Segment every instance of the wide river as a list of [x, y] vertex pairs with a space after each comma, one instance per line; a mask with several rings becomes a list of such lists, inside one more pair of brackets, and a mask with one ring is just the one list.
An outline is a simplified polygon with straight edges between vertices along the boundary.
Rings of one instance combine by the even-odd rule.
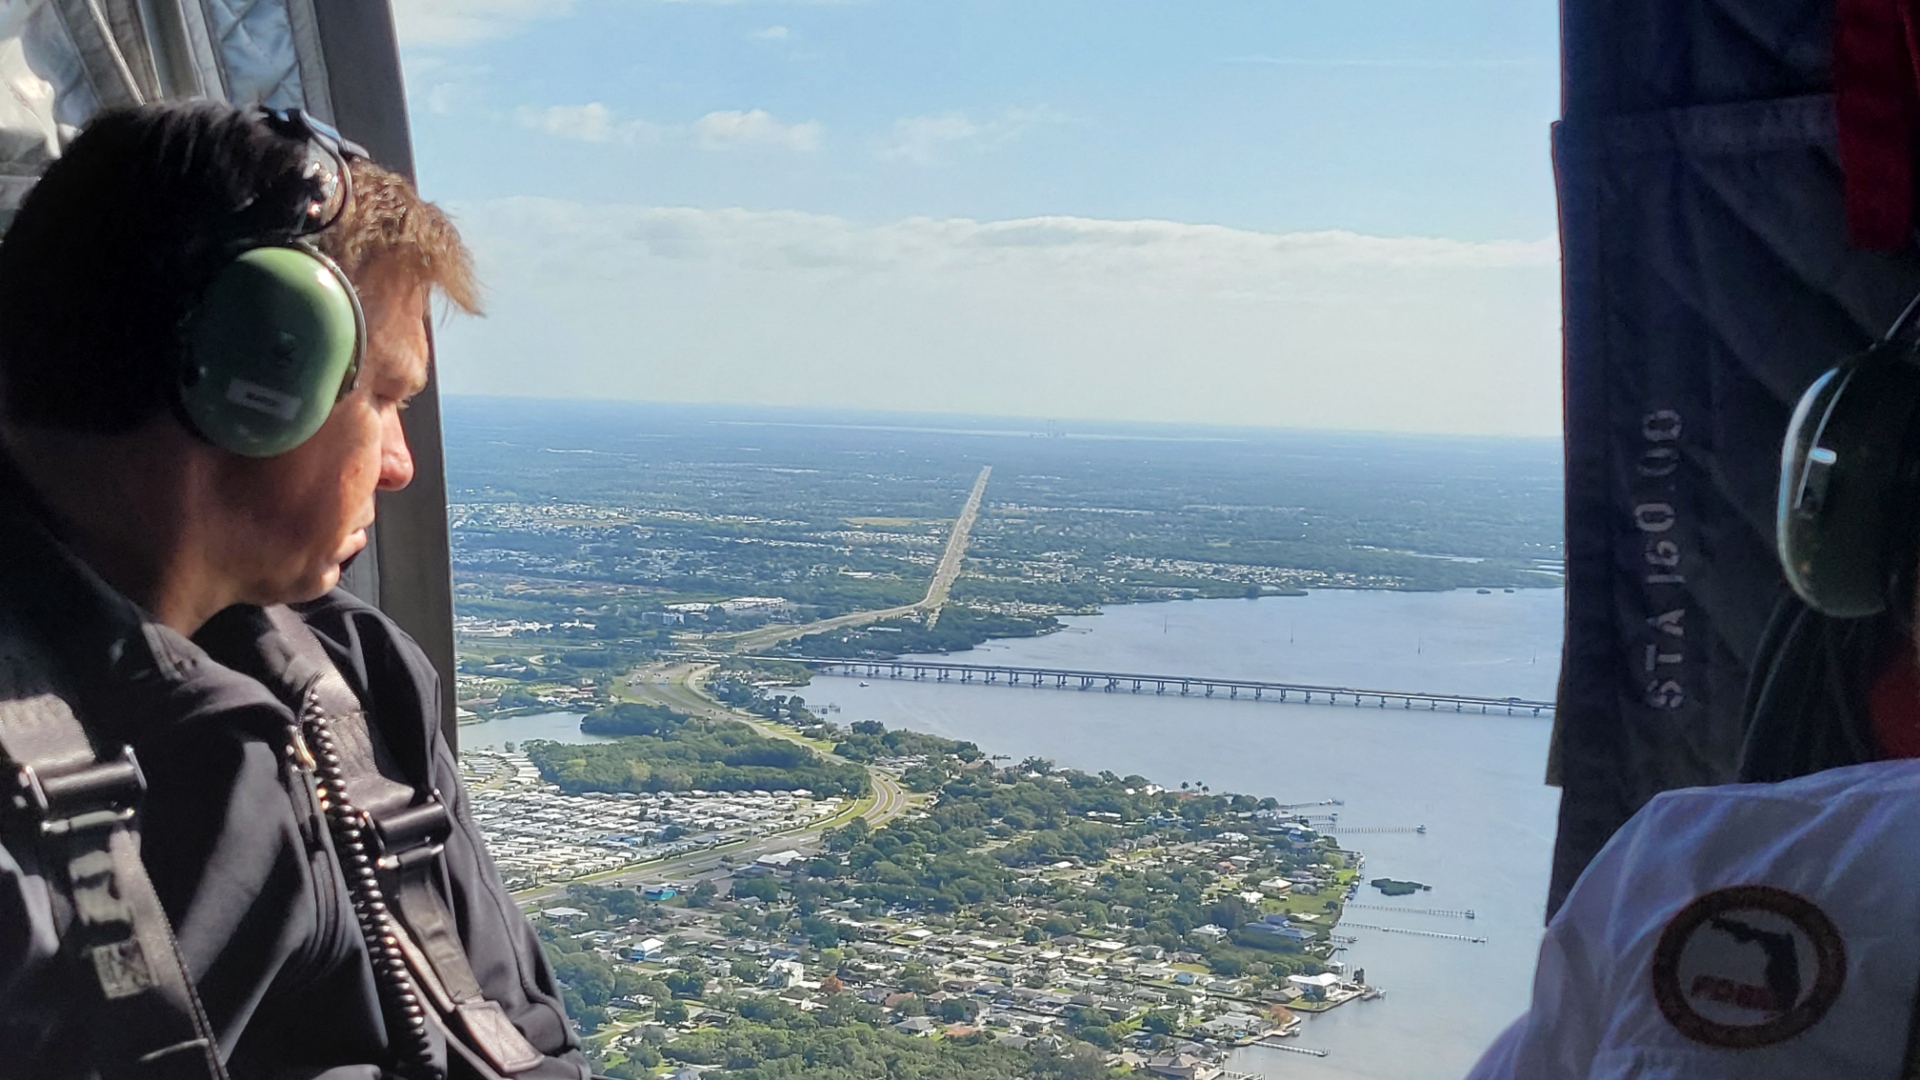
[[[824, 677], [802, 692], [811, 707], [839, 706], [836, 722], [870, 719], [976, 742], [988, 753], [1049, 758], [1062, 766], [1142, 775], [1170, 787], [1184, 782], [1298, 803], [1340, 798], [1345, 804], [1312, 812], [1338, 812], [1343, 844], [1365, 853], [1367, 876], [1417, 880], [1433, 889], [1396, 900], [1364, 887], [1357, 902], [1400, 909], [1474, 910], [1474, 921], [1407, 911], [1349, 910], [1344, 922], [1486, 938], [1484, 944], [1351, 927], [1342, 931], [1358, 940], [1342, 957], [1388, 993], [1381, 1000], [1349, 1003], [1308, 1021], [1293, 1045], [1327, 1051], [1325, 1058], [1256, 1047], [1235, 1052], [1229, 1068], [1273, 1077], [1444, 1080], [1462, 1075], [1496, 1034], [1525, 1008], [1544, 910], [1558, 793], [1542, 784], [1551, 722], [1544, 718], [1042, 689]], [[1098, 616], [1069, 618], [1067, 630], [1041, 638], [994, 642], [952, 659], [1551, 700], [1559, 664], [1562, 594], [1556, 589], [1513, 593], [1321, 591], [1305, 596], [1118, 606]], [[568, 717], [554, 716], [463, 727], [468, 746], [529, 737], [581, 738]], [[1426, 834], [1357, 830], [1421, 826]]]

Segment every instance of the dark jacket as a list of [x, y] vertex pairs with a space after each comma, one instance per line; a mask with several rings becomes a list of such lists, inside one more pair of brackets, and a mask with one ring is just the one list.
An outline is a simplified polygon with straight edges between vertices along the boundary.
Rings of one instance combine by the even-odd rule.
[[[52, 681], [102, 746], [132, 745], [149, 782], [141, 814], [141, 854], [236, 1080], [324, 1077], [328, 1080], [371, 1080], [388, 1059], [387, 1036], [370, 967], [332, 846], [289, 748], [293, 696], [273, 679], [287, 651], [257, 609], [235, 608], [217, 617], [191, 641], [155, 622], [71, 556], [45, 528], [32, 502], [16, 481], [0, 485], [0, 664], [38, 653], [50, 658]], [[520, 1077], [581, 1079], [587, 1076], [548, 965], [525, 918], [506, 893], [471, 817], [454, 756], [438, 725], [438, 677], [417, 645], [378, 611], [338, 590], [300, 610], [355, 690], [409, 782], [440, 790], [455, 820], [440, 867], [444, 893], [481, 988], [548, 1059]], [[31, 841], [0, 831], [0, 1077], [86, 1076], [84, 1017], [75, 1016], [72, 963], [54, 954], [65, 908], [41, 872]]]

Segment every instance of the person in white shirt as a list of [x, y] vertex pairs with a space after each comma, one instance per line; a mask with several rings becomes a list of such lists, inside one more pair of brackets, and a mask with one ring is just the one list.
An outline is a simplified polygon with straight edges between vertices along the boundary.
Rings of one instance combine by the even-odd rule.
[[1542, 946], [1530, 1012], [1505, 1032], [1471, 1073], [1475, 1080], [1586, 1078], [1784, 1078], [1908, 1076], [1909, 1033], [1920, 972], [1920, 760], [1849, 766], [1778, 784], [1750, 784], [1672, 792], [1656, 798], [1618, 833], [1584, 874], [1553, 921]]

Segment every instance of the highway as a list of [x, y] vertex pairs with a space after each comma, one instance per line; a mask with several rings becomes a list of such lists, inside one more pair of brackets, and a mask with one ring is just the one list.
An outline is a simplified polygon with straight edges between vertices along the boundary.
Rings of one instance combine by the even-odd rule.
[[921, 602], [896, 607], [855, 612], [801, 625], [770, 625], [734, 634], [716, 635], [705, 643], [716, 651], [747, 654], [765, 650], [783, 642], [807, 635], [833, 630], [860, 626], [914, 615], [922, 611]]
[[993, 468], [989, 466], [983, 466], [970, 493], [967, 501], [950, 534], [948, 543], [920, 607], [927, 615], [926, 624], [930, 629], [936, 624], [951, 587], [962, 568], [972, 526], [977, 516]]
[[719, 652], [754, 653], [803, 636], [917, 615], [926, 615], [929, 627], [935, 624], [953, 583], [961, 572], [972, 526], [977, 517], [993, 466], [984, 466], [978, 475], [967, 500], [952, 527], [941, 559], [922, 599], [914, 604], [850, 613], [800, 625], [771, 625], [733, 634], [716, 635], [704, 642], [707, 647]]

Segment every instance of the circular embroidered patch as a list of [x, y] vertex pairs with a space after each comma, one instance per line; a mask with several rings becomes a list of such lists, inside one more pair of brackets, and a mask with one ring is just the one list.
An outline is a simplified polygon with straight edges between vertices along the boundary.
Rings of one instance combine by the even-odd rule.
[[1662, 1013], [1687, 1039], [1718, 1048], [1757, 1048], [1789, 1040], [1819, 1022], [1837, 1001], [1846, 977], [1845, 946], [1832, 920], [1812, 902], [1793, 893], [1769, 886], [1742, 886], [1718, 890], [1697, 898], [1673, 918], [1662, 932], [1652, 963], [1654, 997]]

